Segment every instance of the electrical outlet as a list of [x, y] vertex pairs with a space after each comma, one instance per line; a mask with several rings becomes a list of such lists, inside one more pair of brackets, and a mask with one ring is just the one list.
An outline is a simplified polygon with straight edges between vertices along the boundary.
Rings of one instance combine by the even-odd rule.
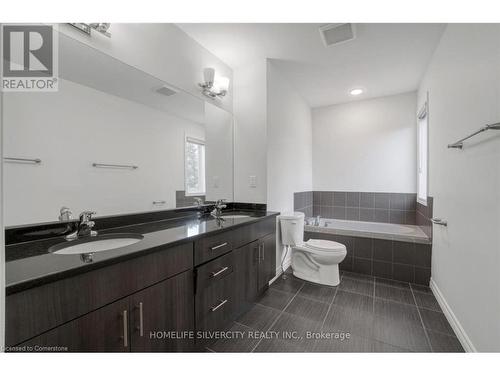
[[250, 175], [248, 179], [249, 183], [249, 187], [254, 188], [258, 187], [257, 186], [257, 176], [253, 175]]

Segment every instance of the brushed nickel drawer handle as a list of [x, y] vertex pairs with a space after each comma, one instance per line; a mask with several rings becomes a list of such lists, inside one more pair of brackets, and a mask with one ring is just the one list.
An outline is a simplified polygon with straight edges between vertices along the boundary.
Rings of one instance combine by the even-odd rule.
[[124, 347], [128, 347], [128, 314], [127, 310], [124, 310], [123, 313], [123, 333], [124, 343]]
[[229, 301], [226, 299], [224, 300], [223, 300], [217, 305], [213, 307], [211, 307], [211, 312], [214, 312], [227, 303]]
[[139, 312], [140, 325], [139, 327], [140, 335], [142, 338], [144, 334], [143, 319], [143, 304], [141, 301], [139, 304]]
[[221, 274], [228, 270], [230, 268], [228, 267], [227, 266], [222, 268], [218, 271], [214, 272], [211, 273], [211, 277], [216, 277]]
[[225, 242], [221, 244], [216, 246], [211, 247], [210, 249], [213, 251], [226, 246], [229, 244], [226, 242]]

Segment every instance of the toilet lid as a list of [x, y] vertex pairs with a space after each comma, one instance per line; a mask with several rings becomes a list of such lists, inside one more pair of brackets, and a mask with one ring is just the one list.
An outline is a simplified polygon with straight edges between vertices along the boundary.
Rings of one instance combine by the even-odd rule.
[[344, 245], [340, 243], [328, 240], [314, 239], [310, 239], [304, 244], [308, 247], [318, 251], [333, 252], [345, 251], [346, 249], [345, 245]]

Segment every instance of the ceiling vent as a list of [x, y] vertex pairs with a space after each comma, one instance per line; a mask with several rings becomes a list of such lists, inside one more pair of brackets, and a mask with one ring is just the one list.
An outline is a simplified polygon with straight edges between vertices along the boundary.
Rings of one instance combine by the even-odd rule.
[[319, 29], [323, 42], [327, 47], [355, 39], [356, 37], [354, 25], [350, 23], [336, 23], [332, 24], [328, 24], [322, 25]]
[[171, 96], [177, 93], [175, 90], [165, 85], [159, 88], [155, 91], [166, 96]]

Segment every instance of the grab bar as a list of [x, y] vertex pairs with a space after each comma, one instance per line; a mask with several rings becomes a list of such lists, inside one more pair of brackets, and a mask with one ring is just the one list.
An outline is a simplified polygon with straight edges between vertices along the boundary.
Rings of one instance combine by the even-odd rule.
[[137, 169], [138, 167], [139, 166], [133, 165], [128, 165], [112, 164], [94, 163], [93, 162], [92, 166], [98, 168], [108, 168], [127, 169]]
[[448, 148], [455, 148], [462, 149], [463, 147], [463, 142], [468, 139], [471, 138], [476, 135], [488, 130], [500, 130], [500, 122], [498, 123], [491, 124], [483, 127], [477, 131], [464, 138], [463, 138], [456, 142], [451, 144], [448, 144]]
[[26, 158], [18, 158], [8, 157], [4, 157], [3, 160], [7, 162], [18, 163], [24, 163], [39, 164], [41, 163], [41, 159], [37, 158], [36, 159]]

